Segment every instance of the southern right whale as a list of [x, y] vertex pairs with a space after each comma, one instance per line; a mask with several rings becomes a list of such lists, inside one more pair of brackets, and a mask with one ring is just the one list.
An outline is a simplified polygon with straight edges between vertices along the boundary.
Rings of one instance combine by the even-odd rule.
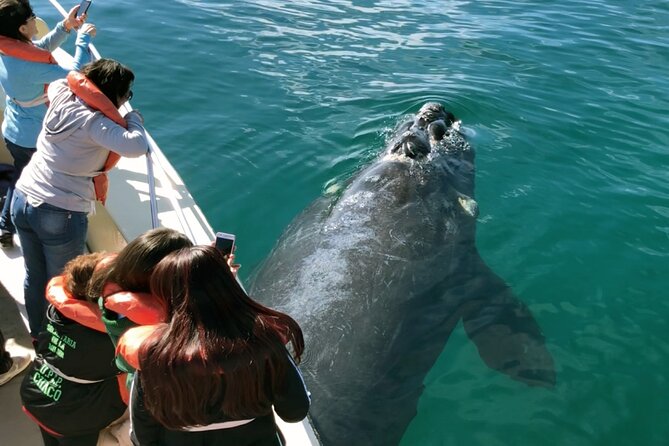
[[426, 103], [415, 115], [399, 125], [383, 155], [353, 178], [337, 200], [321, 197], [291, 223], [251, 281], [251, 295], [263, 303], [292, 315], [304, 329], [306, 348], [301, 367], [312, 396], [311, 419], [324, 445], [397, 445], [416, 411], [424, 380], [460, 320], [486, 365], [530, 386], [554, 386], [556, 379], [553, 359], [545, 345], [544, 335], [527, 306], [516, 297], [509, 286], [484, 263], [475, 246], [475, 225], [478, 207], [474, 198], [474, 151], [459, 130], [459, 121], [439, 103]]

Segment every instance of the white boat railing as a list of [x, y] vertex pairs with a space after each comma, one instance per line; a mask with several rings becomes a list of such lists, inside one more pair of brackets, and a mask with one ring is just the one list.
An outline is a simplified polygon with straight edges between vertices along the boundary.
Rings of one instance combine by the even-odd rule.
[[155, 177], [153, 167], [153, 163], [151, 153], [151, 149], [149, 148], [146, 155], [147, 161], [147, 172], [149, 183], [150, 204], [151, 218], [151, 223], [152, 229], [156, 229], [159, 225], [157, 203], [156, 193], [155, 186]]

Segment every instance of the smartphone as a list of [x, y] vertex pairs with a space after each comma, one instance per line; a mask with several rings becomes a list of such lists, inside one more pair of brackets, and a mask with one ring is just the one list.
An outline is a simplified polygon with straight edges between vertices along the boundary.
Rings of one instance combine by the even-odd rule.
[[79, 6], [79, 8], [77, 12], [77, 17], [79, 17], [86, 13], [87, 13], [88, 10], [92, 2], [92, 0], [82, 0], [82, 1]]
[[222, 232], [217, 232], [216, 235], [215, 247], [225, 255], [229, 255], [233, 252], [235, 241], [236, 235]]

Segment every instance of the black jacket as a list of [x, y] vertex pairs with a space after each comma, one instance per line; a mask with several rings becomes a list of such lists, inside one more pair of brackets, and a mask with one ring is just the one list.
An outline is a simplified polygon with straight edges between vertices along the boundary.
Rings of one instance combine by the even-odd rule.
[[[207, 446], [211, 445], [260, 446], [277, 446], [286, 444], [274, 420], [274, 415], [271, 411], [246, 424], [237, 427], [197, 432], [171, 430], [164, 427], [156, 421], [146, 409], [143, 402], [143, 390], [141, 386], [140, 371], [135, 376], [130, 402], [132, 425], [131, 438], [135, 446]], [[288, 363], [284, 386], [280, 392], [274, 395], [274, 410], [282, 419], [288, 422], [298, 422], [306, 417], [310, 403], [309, 395], [299, 370], [287, 354]], [[218, 422], [233, 421], [222, 413]]]
[[[117, 377], [119, 372], [114, 363], [114, 347], [108, 335], [84, 326], [64, 316], [50, 304], [47, 310], [47, 326], [38, 336], [37, 356], [23, 380], [20, 391], [24, 408], [43, 428], [64, 436], [76, 436], [90, 434], [99, 431], [121, 416], [126, 409], [119, 392]], [[72, 382], [62, 375], [76, 379], [97, 382], [91, 383]]]

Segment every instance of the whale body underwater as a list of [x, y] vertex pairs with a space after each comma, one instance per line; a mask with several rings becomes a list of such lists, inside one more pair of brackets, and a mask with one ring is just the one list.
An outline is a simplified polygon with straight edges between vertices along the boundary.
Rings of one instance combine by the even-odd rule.
[[415, 414], [425, 378], [460, 320], [484, 362], [491, 368], [531, 386], [554, 387], [556, 380], [553, 358], [546, 347], [544, 335], [527, 306], [516, 297], [508, 285], [490, 269], [480, 257], [475, 244], [475, 226], [478, 209], [474, 196], [474, 151], [460, 131], [457, 119], [439, 103], [426, 103], [417, 113], [399, 124], [381, 157], [358, 173], [337, 198], [320, 197], [288, 226], [272, 251], [251, 278], [250, 294], [262, 303], [290, 314], [302, 327], [305, 338], [305, 352], [300, 366], [312, 397], [311, 420], [323, 445], [397, 445]]

